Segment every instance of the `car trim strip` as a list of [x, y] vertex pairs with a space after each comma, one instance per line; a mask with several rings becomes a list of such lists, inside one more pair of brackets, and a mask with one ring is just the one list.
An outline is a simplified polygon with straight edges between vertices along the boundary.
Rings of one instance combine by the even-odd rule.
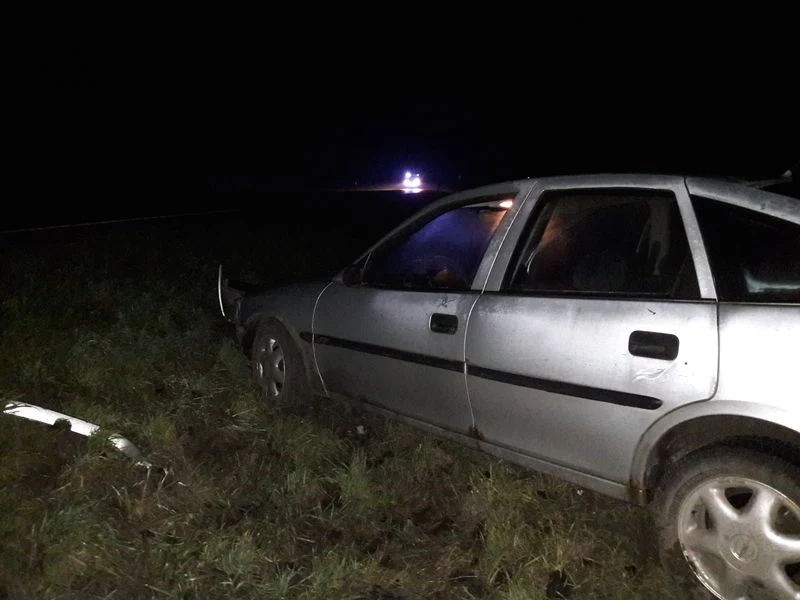
[[664, 402], [653, 397], [557, 381], [521, 375], [469, 365], [468, 374], [481, 378], [544, 391], [570, 396], [574, 396], [601, 402], [650, 410], [655, 410], [661, 407]]
[[316, 334], [313, 342], [386, 357], [458, 372], [463, 373], [463, 361], [458, 361], [440, 358], [386, 347], [367, 343]]
[[[654, 397], [532, 377], [477, 366], [469, 364], [466, 369], [467, 375], [529, 388], [602, 402], [648, 410], [655, 410], [661, 407], [664, 402]], [[317, 334], [312, 339], [317, 343], [346, 349], [444, 369], [460, 373], [464, 373], [464, 362], [440, 358], [346, 339]], [[310, 340], [310, 332], [301, 332], [301, 338]]]

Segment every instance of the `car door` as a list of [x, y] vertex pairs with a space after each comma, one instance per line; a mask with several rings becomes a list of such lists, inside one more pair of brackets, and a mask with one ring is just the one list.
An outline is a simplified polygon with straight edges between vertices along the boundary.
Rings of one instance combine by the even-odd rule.
[[313, 325], [315, 361], [327, 391], [370, 403], [436, 426], [466, 434], [474, 424], [467, 397], [464, 370], [464, 334], [468, 315], [489, 272], [490, 259], [500, 242], [493, 242], [508, 229], [501, 226], [518, 192], [516, 188], [496, 187], [477, 195], [456, 196], [454, 201], [432, 208], [404, 226], [370, 251], [357, 264], [358, 275], [355, 282], [334, 281], [318, 299]]
[[627, 483], [635, 447], [647, 426], [678, 405], [705, 400], [713, 396], [717, 380], [717, 308], [708, 263], [682, 178], [604, 177], [574, 177], [549, 180], [534, 187], [499, 255], [484, 292], [472, 311], [466, 338], [467, 381], [478, 433], [487, 445], [561, 468], [582, 472], [609, 482]]

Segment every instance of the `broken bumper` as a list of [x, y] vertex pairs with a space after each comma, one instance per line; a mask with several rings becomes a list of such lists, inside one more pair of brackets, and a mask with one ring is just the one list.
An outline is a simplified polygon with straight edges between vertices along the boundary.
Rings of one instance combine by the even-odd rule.
[[[98, 425], [54, 411], [30, 404], [21, 402], [7, 402], [2, 413], [32, 421], [53, 425], [59, 421], [68, 423], [72, 432], [87, 437], [92, 435], [99, 429]], [[149, 467], [150, 463], [144, 459], [141, 453], [135, 445], [127, 439], [117, 434], [112, 434], [107, 438], [115, 448], [136, 462], [137, 465]]]

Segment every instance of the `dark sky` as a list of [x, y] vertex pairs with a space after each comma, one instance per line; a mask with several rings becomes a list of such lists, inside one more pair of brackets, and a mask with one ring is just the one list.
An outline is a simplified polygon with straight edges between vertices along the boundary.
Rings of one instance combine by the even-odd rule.
[[336, 56], [323, 64], [324, 53], [315, 52], [313, 64], [285, 61], [286, 55], [263, 51], [264, 60], [243, 62], [242, 57], [228, 56], [192, 83], [171, 72], [129, 74], [104, 67], [96, 47], [73, 48], [47, 58], [31, 95], [33, 110], [20, 153], [28, 164], [21, 178], [27, 185], [85, 197], [85, 205], [107, 192], [158, 195], [160, 202], [184, 203], [187, 192], [331, 187], [396, 182], [406, 168], [420, 171], [427, 182], [454, 188], [538, 175], [608, 171], [690, 173], [752, 177], [777, 176], [800, 158], [800, 137], [790, 83], [747, 71], [720, 73], [716, 64], [697, 80], [668, 74], [651, 62], [628, 73], [613, 72], [605, 63], [579, 65], [530, 59], [511, 67], [506, 58], [484, 58], [485, 67], [460, 53], [427, 55], [422, 62], [369, 61], [370, 45], [365, 45], [353, 56]]
[[[332, 183], [397, 181], [405, 168], [418, 169], [429, 182], [459, 187], [538, 175], [607, 171], [692, 173], [752, 177], [778, 176], [800, 157], [800, 143], [788, 115], [769, 114], [753, 105], [743, 112], [714, 102], [682, 101], [651, 93], [608, 95], [595, 90], [564, 89], [548, 96], [511, 89], [477, 93], [432, 88], [417, 91], [355, 87], [339, 94], [319, 90], [312, 102], [294, 105], [286, 100], [265, 102], [261, 110], [254, 110], [248, 101], [244, 123], [235, 118], [216, 132], [227, 153], [214, 152], [218, 159], [211, 167], [217, 174], [250, 174], [252, 178], [237, 180], [244, 190], [254, 182], [293, 181], [311, 186]], [[236, 180], [210, 180], [221, 187], [236, 185]]]

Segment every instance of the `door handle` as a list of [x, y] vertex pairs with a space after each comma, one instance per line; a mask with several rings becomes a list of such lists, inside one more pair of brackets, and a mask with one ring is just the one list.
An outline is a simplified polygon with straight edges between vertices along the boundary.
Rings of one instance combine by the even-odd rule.
[[630, 334], [628, 346], [629, 353], [635, 356], [639, 356], [664, 360], [673, 360], [677, 357], [679, 349], [679, 338], [672, 334], [647, 331], [635, 331]]
[[430, 330], [437, 333], [450, 334], [455, 334], [458, 327], [458, 317], [454, 315], [438, 313], [433, 313], [430, 318], [429, 325]]

